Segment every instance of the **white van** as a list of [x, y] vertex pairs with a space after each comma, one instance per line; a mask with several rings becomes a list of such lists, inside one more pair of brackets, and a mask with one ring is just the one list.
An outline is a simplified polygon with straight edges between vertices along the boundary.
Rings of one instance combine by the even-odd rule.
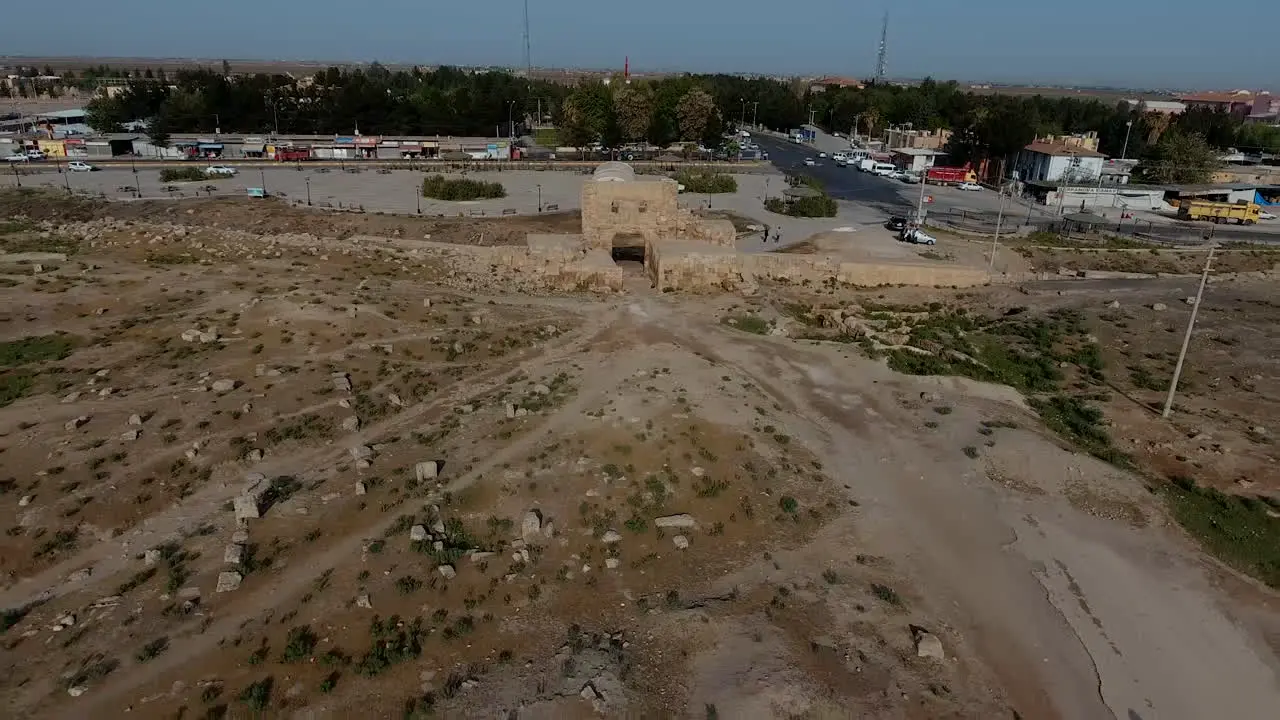
[[875, 162], [871, 171], [876, 175], [886, 177], [891, 176], [898, 171], [897, 167], [889, 163]]

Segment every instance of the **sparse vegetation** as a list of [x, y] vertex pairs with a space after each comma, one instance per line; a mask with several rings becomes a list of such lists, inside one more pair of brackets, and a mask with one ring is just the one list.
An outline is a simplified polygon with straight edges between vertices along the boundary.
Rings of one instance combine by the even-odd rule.
[[227, 178], [231, 176], [219, 174], [211, 174], [206, 172], [203, 166], [186, 166], [184, 167], [177, 167], [163, 168], [159, 174], [159, 181], [164, 182], [197, 181], [208, 181]]
[[475, 180], [464, 178], [451, 179], [441, 175], [433, 175], [425, 178], [422, 183], [422, 193], [424, 197], [447, 201], [465, 201], [485, 199], [494, 199], [506, 197], [505, 188], [500, 183]]
[[730, 174], [701, 170], [683, 170], [675, 174], [676, 181], [685, 186], [685, 191], [691, 193], [709, 194], [732, 193], [737, 192], [738, 186], [735, 178]]
[[751, 314], [736, 315], [726, 316], [722, 321], [724, 324], [749, 333], [760, 335], [764, 335], [768, 333], [771, 327], [770, 323], [757, 315]]
[[1157, 486], [1157, 492], [1163, 495], [1178, 522], [1210, 551], [1235, 568], [1257, 578], [1273, 588], [1280, 587], [1280, 502], [1266, 496], [1250, 496], [1229, 494], [1197, 484], [1193, 479], [1183, 476], [1175, 476], [1167, 483]]

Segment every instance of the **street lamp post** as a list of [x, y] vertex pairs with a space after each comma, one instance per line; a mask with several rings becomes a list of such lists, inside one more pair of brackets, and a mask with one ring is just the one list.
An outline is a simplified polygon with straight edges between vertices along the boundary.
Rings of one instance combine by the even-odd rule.
[[220, 116], [216, 113], [214, 114], [215, 120], [215, 135], [220, 135]]
[[509, 140], [513, 140], [514, 136], [513, 108], [516, 101], [508, 101], [509, 136]]
[[421, 208], [422, 188], [418, 186], [415, 186], [415, 190], [416, 212], [419, 216], [422, 213]]
[[1127, 146], [1129, 142], [1130, 133], [1132, 128], [1133, 123], [1132, 119], [1126, 122], [1127, 129], [1123, 147], [1122, 152], [1121, 160], [1126, 159], [1127, 151]]
[[758, 127], [758, 109], [759, 101], [753, 101], [753, 120], [752, 127]]
[[538, 213], [541, 213], [543, 208], [542, 201], [542, 189], [540, 184], [536, 184], [537, 192], [537, 209]]
[[10, 163], [18, 187], [22, 187], [20, 173], [18, 172], [17, 163]]
[[745, 125], [745, 108], [746, 102], [744, 98], [740, 98], [741, 107], [740, 120], [740, 127]]
[[310, 186], [310, 179], [309, 175], [305, 177], [307, 204], [310, 208], [312, 205]]
[[264, 170], [260, 169], [260, 177], [263, 193], [265, 195], [267, 195], [267, 186], [265, 182], [265, 175]]
[[69, 181], [70, 170], [64, 171], [62, 167], [60, 157], [55, 155], [55, 160], [59, 173], [63, 175], [66, 190], [70, 195], [72, 191]]
[[136, 156], [131, 156], [130, 159], [132, 172], [134, 177], [133, 186], [135, 198], [140, 198], [140, 190], [138, 176], [138, 172], [136, 166]]

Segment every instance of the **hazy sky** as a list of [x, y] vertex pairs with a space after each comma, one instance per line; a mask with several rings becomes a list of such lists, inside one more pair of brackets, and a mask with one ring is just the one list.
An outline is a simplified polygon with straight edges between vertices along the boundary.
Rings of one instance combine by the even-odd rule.
[[[866, 76], [874, 72], [882, 11], [891, 5], [888, 67], [890, 76], [1152, 87], [1280, 87], [1274, 34], [1280, 22], [1279, 0], [1233, 0], [1216, 20], [1214, 7], [1194, 0], [1073, 0], [1065, 4], [1030, 0], [731, 0], [529, 0], [533, 63], [540, 66], [620, 67], [628, 54], [634, 68]], [[151, 56], [517, 65], [522, 63], [523, 0], [449, 2], [442, 0], [222, 0], [215, 2], [160, 0], [56, 0], [15, 3], [0, 24], [0, 53], [22, 55]], [[1204, 23], [1215, 29], [1206, 37]]]

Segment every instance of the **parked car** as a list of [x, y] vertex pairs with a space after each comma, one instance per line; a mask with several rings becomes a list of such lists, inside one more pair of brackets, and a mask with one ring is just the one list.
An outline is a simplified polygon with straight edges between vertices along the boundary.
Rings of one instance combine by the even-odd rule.
[[90, 172], [99, 170], [99, 168], [83, 161], [70, 161], [67, 165], [67, 170], [75, 172]]
[[1274, 214], [1267, 212], [1263, 211], [1259, 213], [1259, 219], [1264, 220], [1275, 220], [1277, 216]]
[[803, 165], [812, 167], [817, 165], [816, 161], [812, 158], [806, 158]]
[[935, 245], [937, 239], [918, 228], [904, 228], [901, 235], [901, 240], [916, 244]]
[[895, 231], [901, 231], [906, 227], [907, 219], [902, 216], [891, 216], [885, 223], [885, 228]]
[[903, 182], [910, 184], [916, 184], [922, 181], [918, 173], [904, 172], [900, 180]]
[[209, 166], [205, 171], [206, 175], [225, 176], [232, 176], [236, 175], [238, 171], [234, 168], [229, 166]]
[[41, 160], [46, 159], [46, 155], [43, 151], [36, 149], [26, 150], [26, 153], [25, 153], [29, 160]]
[[29, 162], [29, 158], [24, 154], [13, 154], [6, 157], [6, 161], [11, 163], [24, 162]]
[[827, 158], [827, 153], [823, 152], [819, 152], [818, 157], [823, 159]]
[[975, 183], [969, 182], [962, 182], [957, 187], [962, 190], [969, 191], [978, 191], [982, 190], [981, 185]]

